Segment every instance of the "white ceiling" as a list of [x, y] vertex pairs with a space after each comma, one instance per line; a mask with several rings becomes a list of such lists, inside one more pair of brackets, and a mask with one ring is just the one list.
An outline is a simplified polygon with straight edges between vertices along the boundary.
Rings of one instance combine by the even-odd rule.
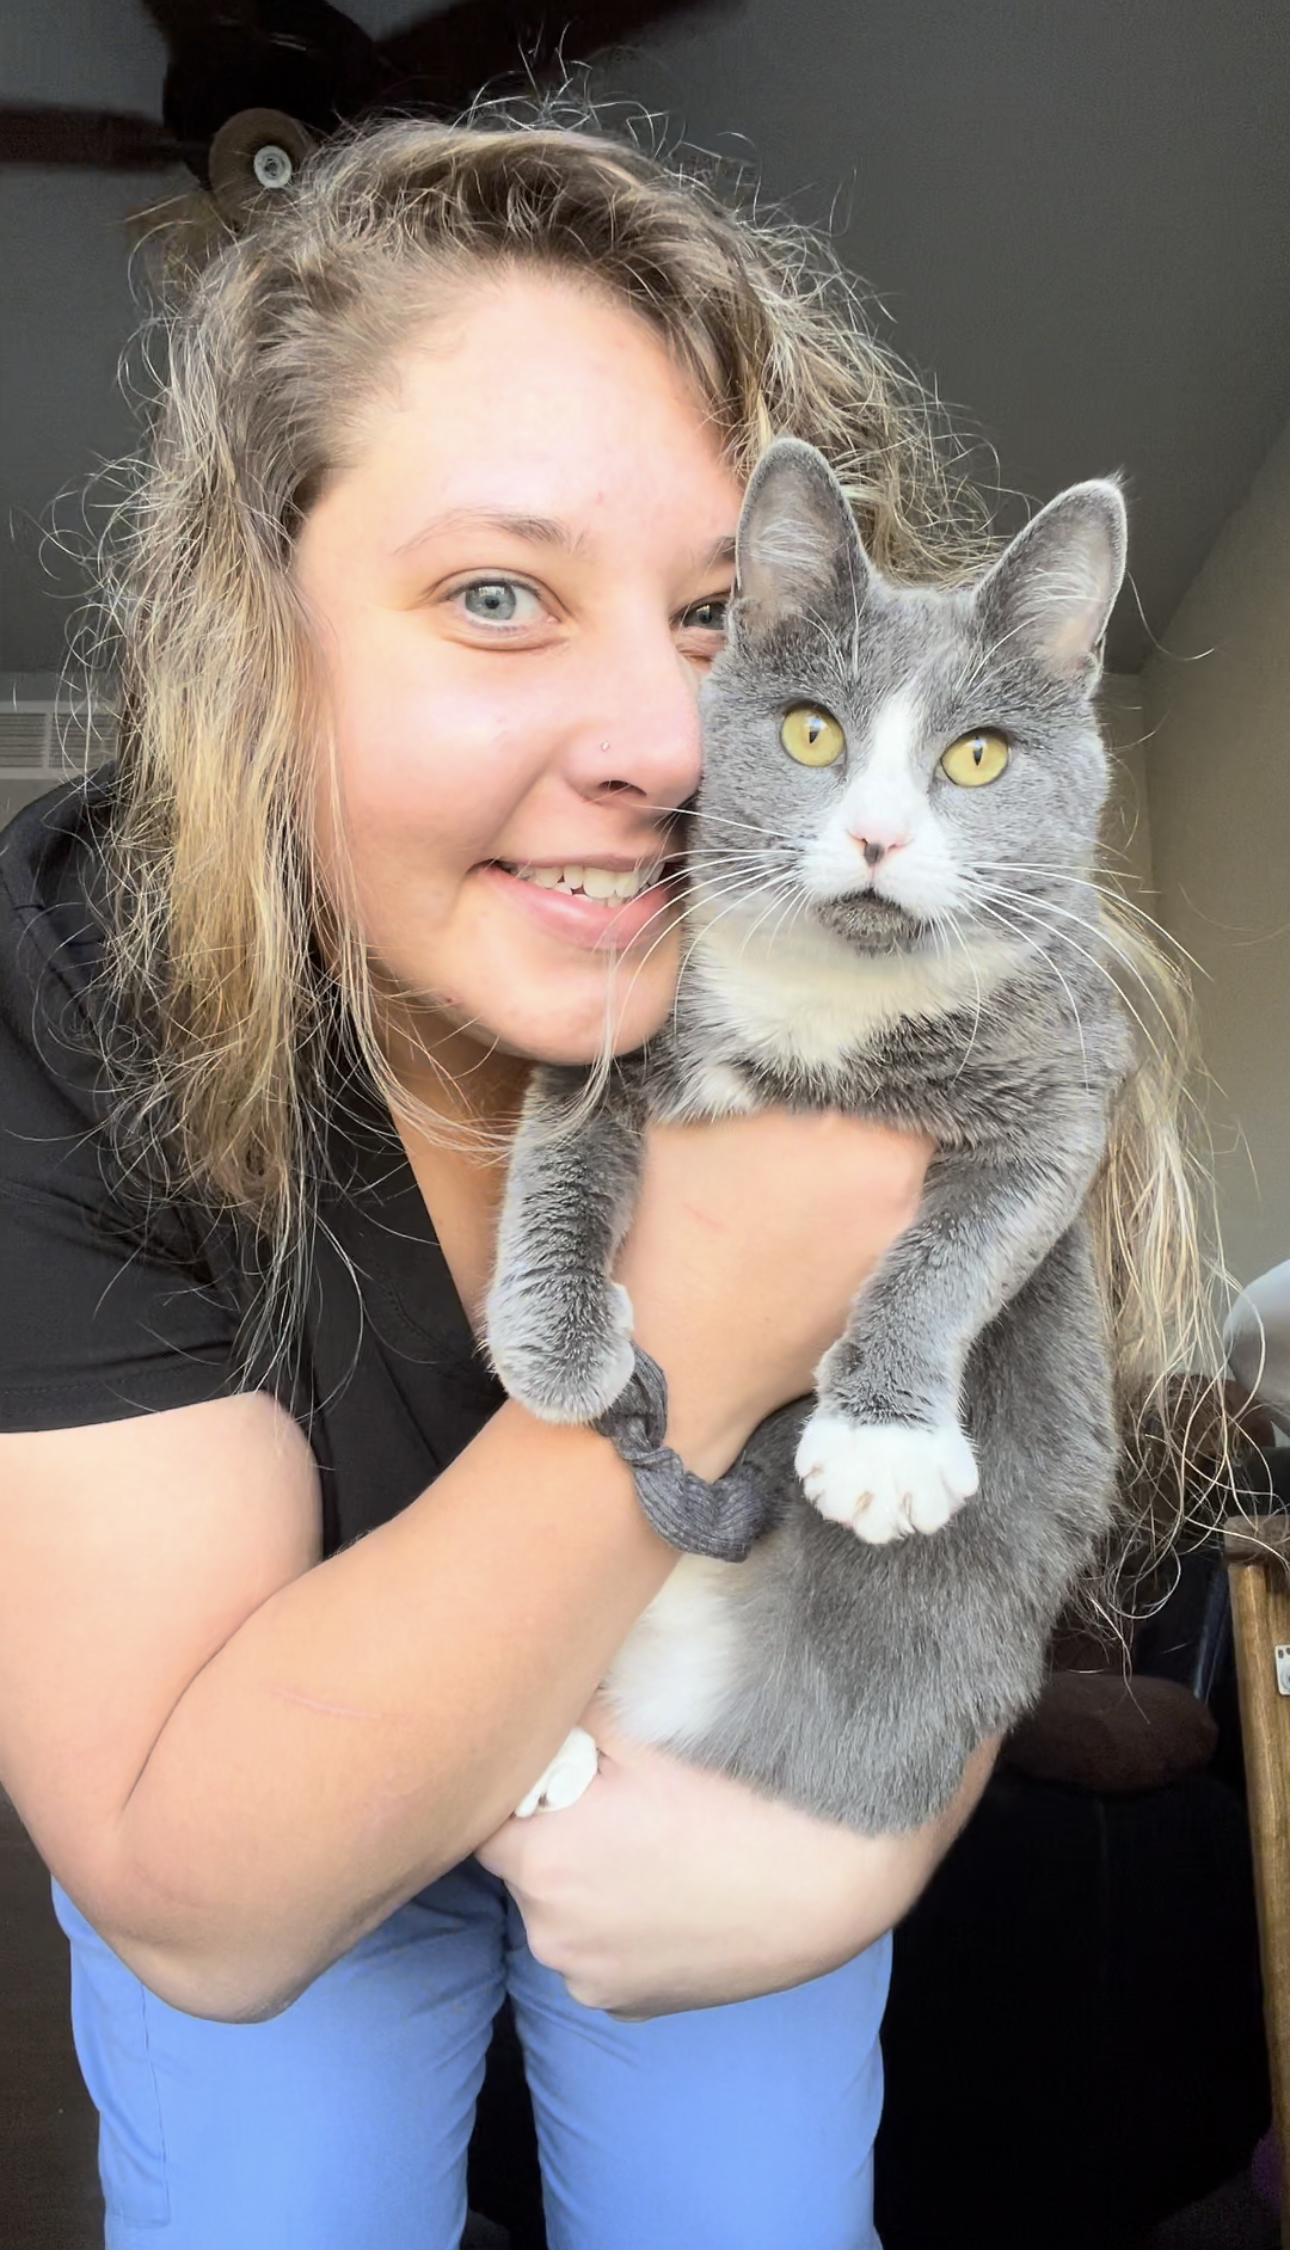
[[[811, 218], [835, 212], [841, 248], [891, 316], [896, 345], [996, 450], [1001, 485], [1040, 500], [1071, 480], [1115, 467], [1127, 473], [1134, 514], [1134, 574], [1145, 622], [1126, 606], [1112, 655], [1120, 669], [1137, 667], [1290, 412], [1290, 235], [1285, 138], [1290, 106], [1290, 9], [1250, 0], [731, 0], [704, 22], [615, 67], [609, 82], [703, 146], [756, 164], [768, 194]], [[51, 667], [78, 576], [55, 556], [38, 579], [36, 523], [59, 488], [80, 485], [94, 457], [130, 443], [130, 421], [111, 393], [115, 361], [133, 323], [120, 218], [157, 191], [153, 182], [26, 172], [0, 178], [0, 306], [4, 311], [4, 392], [0, 396], [0, 502], [14, 527], [0, 582], [0, 668]], [[5, 0], [4, 93], [157, 110], [164, 55], [130, 0]], [[373, 0], [350, 0], [349, 13], [377, 31], [411, 12]]]

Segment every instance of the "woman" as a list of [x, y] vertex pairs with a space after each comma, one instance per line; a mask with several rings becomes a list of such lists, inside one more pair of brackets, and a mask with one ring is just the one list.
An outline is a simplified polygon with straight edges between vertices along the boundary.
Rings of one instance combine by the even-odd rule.
[[[97, 2105], [111, 2250], [448, 2250], [462, 2231], [465, 2146], [492, 2015], [510, 1990], [536, 2099], [552, 2243], [560, 2249], [857, 2250], [867, 2244], [888, 1930], [923, 1884], [985, 1780], [983, 1751], [950, 1815], [921, 1834], [865, 1842], [623, 1742], [593, 1709], [602, 1774], [570, 1812], [508, 1821], [674, 1561], [636, 1507], [630, 1475], [603, 1437], [536, 1424], [493, 1387], [473, 1347], [506, 1145], [528, 1061], [635, 1048], [667, 1013], [678, 959], [667, 863], [700, 768], [695, 689], [720, 640], [743, 477], [769, 431], [812, 438], [850, 479], [872, 548], [892, 568], [954, 568], [950, 519], [918, 413], [793, 242], [759, 234], [633, 150], [573, 134], [394, 124], [327, 154], [288, 208], [211, 264], [181, 318], [124, 583], [120, 768], [23, 815], [0, 849], [4, 1299], [0, 1330], [0, 1773], [49, 1865], [72, 1950], [77, 2047]], [[764, 1415], [802, 1393], [856, 1286], [915, 1208], [927, 1150], [877, 1127], [776, 1115], [657, 1135], [621, 1275], [670, 1388], [669, 1442], [702, 1474], [720, 1473]]]

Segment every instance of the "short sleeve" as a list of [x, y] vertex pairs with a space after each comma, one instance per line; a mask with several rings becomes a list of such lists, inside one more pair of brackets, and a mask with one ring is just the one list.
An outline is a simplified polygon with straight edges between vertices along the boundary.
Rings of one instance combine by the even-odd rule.
[[41, 1430], [90, 1424], [208, 1400], [235, 1389], [238, 1300], [195, 1215], [176, 1206], [148, 1212], [114, 1171], [89, 994], [103, 948], [88, 876], [94, 853], [93, 793], [79, 784], [29, 808], [0, 837], [0, 1431]]

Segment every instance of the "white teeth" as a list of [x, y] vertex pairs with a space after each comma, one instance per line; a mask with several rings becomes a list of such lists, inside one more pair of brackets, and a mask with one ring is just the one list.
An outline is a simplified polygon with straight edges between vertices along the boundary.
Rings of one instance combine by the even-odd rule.
[[663, 872], [662, 862], [656, 862], [647, 867], [618, 870], [575, 864], [535, 867], [516, 865], [507, 867], [509, 872], [544, 889], [559, 889], [570, 894], [581, 894], [602, 902], [632, 899], [659, 881]]

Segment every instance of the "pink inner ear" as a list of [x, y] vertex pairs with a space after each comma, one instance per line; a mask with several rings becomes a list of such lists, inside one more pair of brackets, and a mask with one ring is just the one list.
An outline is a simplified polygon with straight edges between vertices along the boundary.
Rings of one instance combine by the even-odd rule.
[[1072, 487], [1047, 505], [1017, 537], [980, 583], [989, 607], [991, 625], [1002, 647], [1013, 631], [1053, 673], [1075, 679], [1095, 669], [1108, 617], [1124, 573], [1125, 521], [1122, 501], [1113, 479]]
[[1046, 627], [1042, 634], [1047, 652], [1054, 666], [1064, 672], [1075, 673], [1083, 669], [1095, 656], [1102, 636], [1103, 612], [1101, 602], [1090, 602], [1055, 615], [1041, 616], [1036, 622]]

